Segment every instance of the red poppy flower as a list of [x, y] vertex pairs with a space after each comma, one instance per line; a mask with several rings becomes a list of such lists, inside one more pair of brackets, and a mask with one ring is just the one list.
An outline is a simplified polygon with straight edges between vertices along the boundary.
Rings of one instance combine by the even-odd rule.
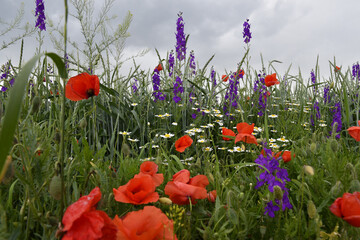
[[173, 231], [173, 221], [168, 219], [168, 217], [159, 209], [153, 206], [145, 206], [143, 210], [135, 211], [128, 213], [124, 218], [120, 218], [116, 215], [113, 221], [116, 225], [119, 231], [118, 232], [117, 239], [126, 240], [135, 240], [156, 239], [173, 240], [177, 240], [177, 238]]
[[113, 188], [114, 197], [116, 201], [126, 203], [130, 203], [136, 205], [149, 203], [158, 201], [159, 197], [158, 193], [155, 192], [155, 183], [152, 179], [150, 175], [145, 174], [132, 179], [126, 184], [121, 186], [117, 189]]
[[241, 122], [243, 123], [238, 123], [237, 126], [238, 134], [236, 135], [235, 142], [242, 141], [246, 143], [253, 143], [257, 145], [257, 141], [255, 137], [255, 136], [252, 135], [252, 133], [254, 129], [254, 123], [251, 125], [250, 125], [245, 122]]
[[271, 75], [268, 75], [266, 76], [264, 82], [265, 80], [265, 84], [268, 88], [269, 87], [276, 84], [280, 84], [280, 83], [276, 77], [276, 73], [275, 73]]
[[347, 130], [351, 137], [353, 137], [356, 141], [360, 141], [360, 120], [359, 119], [358, 124], [359, 126], [354, 126], [347, 129]]
[[163, 68], [161, 64], [161, 63], [153, 70], [157, 70], [159, 73], [162, 69], [163, 71]]
[[336, 199], [334, 203], [330, 206], [330, 211], [335, 215], [343, 219], [349, 223], [351, 225], [356, 227], [360, 227], [360, 192], [354, 192], [353, 194], [349, 193], [344, 193], [342, 197]]
[[190, 136], [186, 135], [184, 135], [184, 136], [178, 139], [175, 143], [175, 145], [176, 151], [180, 152], [184, 152], [187, 147], [192, 146], [190, 145], [194, 142], [193, 141]]
[[341, 68], [337, 66], [335, 68], [335, 72], [341, 71], [340, 70]]
[[[278, 152], [275, 156], [276, 159], [280, 157], [280, 155], [285, 163], [291, 161], [292, 159], [292, 155], [291, 151], [289, 151], [285, 150], [287, 151], [282, 151]], [[295, 157], [295, 154], [293, 154], [293, 157]]]
[[162, 184], [162, 183], [164, 179], [163, 174], [157, 174], [158, 169], [158, 165], [155, 163], [151, 161], [146, 161], [142, 163], [140, 167], [140, 173], [134, 176], [134, 178], [139, 177], [144, 175], [148, 175], [151, 176], [151, 177], [154, 182], [156, 187]]
[[227, 75], [222, 75], [222, 80], [223, 82], [227, 82], [229, 78], [229, 76]]
[[[229, 136], [233, 136], [233, 137], [237, 135], [231, 130], [224, 127], [222, 129], [222, 135]], [[222, 140], [228, 141], [233, 139], [231, 139], [226, 137], [221, 137], [224, 139]]]
[[74, 77], [70, 78], [66, 85], [65, 90], [65, 97], [73, 101], [77, 101], [85, 99], [88, 99], [89, 97], [96, 96], [99, 94], [100, 85], [98, 77], [95, 75], [89, 75], [88, 73], [84, 72]]
[[217, 194], [216, 190], [213, 190], [209, 192], [208, 193], [207, 199], [211, 202], [215, 202], [216, 200]]
[[204, 175], [198, 175], [190, 179], [190, 173], [187, 169], [183, 169], [174, 175], [172, 180], [167, 183], [164, 190], [166, 195], [168, 195], [172, 202], [179, 205], [183, 205], [191, 203], [196, 205], [197, 199], [202, 199], [207, 198], [207, 192], [205, 188], [209, 183], [208, 178]]
[[101, 198], [101, 194], [100, 189], [97, 187], [91, 191], [89, 195], [83, 196], [76, 202], [70, 205], [65, 212], [62, 220], [63, 226], [64, 226], [62, 230], [65, 234], [62, 239], [66, 240], [75, 239], [116, 239], [117, 227], [108, 216], [105, 212], [95, 209], [95, 205], [99, 202]]

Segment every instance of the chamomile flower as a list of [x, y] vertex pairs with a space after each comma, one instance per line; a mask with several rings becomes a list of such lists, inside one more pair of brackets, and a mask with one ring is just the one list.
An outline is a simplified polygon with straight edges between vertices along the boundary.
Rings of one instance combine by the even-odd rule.
[[128, 140], [131, 142], [138, 142], [139, 140], [135, 138], [136, 139], [133, 139], [129, 137]]
[[135, 106], [134, 107], [138, 105], [138, 103], [131, 103], [131, 106]]
[[272, 138], [269, 139], [270, 144], [276, 142], [276, 139]]
[[273, 129], [269, 131], [272, 131], [270, 132], [277, 133], [277, 130]]
[[221, 150], [226, 150], [228, 148], [226, 147], [219, 147], [216, 149]]
[[270, 117], [268, 118], [278, 118], [278, 115], [274, 114], [272, 114], [268, 116]]
[[152, 148], [156, 149], [154, 148], [159, 148], [159, 145], [152, 145]]
[[324, 123], [320, 123], [319, 126], [322, 127], [326, 127], [328, 125]]
[[213, 149], [210, 147], [205, 147], [204, 146], [203, 151], [207, 152], [211, 152]]
[[211, 111], [207, 109], [201, 110], [205, 113], [210, 113]]
[[283, 135], [283, 137], [276, 139], [276, 140], [280, 142], [285, 142], [283, 143], [288, 142], [290, 141], [288, 140], [287, 140]]
[[197, 142], [201, 143], [205, 143], [209, 140], [202, 138], [201, 138], [197, 140]]
[[121, 131], [119, 131], [119, 135], [120, 134], [124, 136], [127, 136], [131, 134], [131, 132]]
[[164, 135], [160, 135], [160, 137], [165, 138], [171, 138], [175, 135], [171, 133], [165, 133]]
[[216, 114], [215, 116], [219, 118], [222, 118], [224, 116], [221, 114]]
[[214, 124], [210, 123], [208, 123], [207, 126], [211, 128], [212, 127], [214, 127]]
[[174, 126], [177, 126], [179, 124], [176, 122], [172, 122], [173, 127]]

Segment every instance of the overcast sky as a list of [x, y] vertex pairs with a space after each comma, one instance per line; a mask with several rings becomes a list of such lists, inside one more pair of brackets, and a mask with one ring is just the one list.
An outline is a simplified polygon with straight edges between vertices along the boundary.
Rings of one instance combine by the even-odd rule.
[[[133, 14], [133, 20], [129, 29], [131, 36], [127, 41], [124, 54], [124, 58], [132, 56], [142, 49], [151, 49], [145, 57], [135, 59], [142, 69], [152, 69], [158, 64], [158, 58], [154, 49], [158, 49], [164, 59], [168, 51], [175, 48], [175, 36], [177, 15], [181, 10], [185, 24], [185, 33], [190, 35], [187, 47], [188, 51], [194, 50], [196, 60], [202, 67], [213, 54], [216, 54], [211, 64], [220, 75], [227, 71], [233, 71], [242, 58], [246, 44], [243, 41], [242, 33], [243, 29], [242, 25], [246, 18], [250, 19], [252, 38], [250, 44], [251, 66], [259, 71], [261, 67], [260, 54], [262, 54], [265, 64], [272, 60], [282, 61], [274, 65], [282, 76], [291, 63], [294, 74], [300, 66], [304, 78], [309, 79], [311, 69], [315, 68], [316, 60], [319, 54], [320, 75], [325, 76], [329, 75], [329, 62], [336, 58], [337, 65], [346, 68], [350, 67], [360, 59], [360, 33], [358, 26], [360, 19], [360, 0], [354, 0], [208, 0], [116, 0], [110, 15], [116, 14], [119, 19], [113, 23], [119, 25], [128, 10]], [[44, 0], [46, 16], [56, 23], [64, 13], [63, 0]], [[12, 19], [23, 1], [17, 0], [0, 0], [3, 9], [1, 17], [2, 21]], [[0, 54], [1, 64], [8, 59], [19, 59], [20, 43], [16, 43], [13, 47], [3, 50]], [[25, 17], [24, 22], [35, 24], [34, 10], [35, 6], [35, 0], [24, 0]], [[25, 40], [25, 52], [24, 59], [28, 60], [34, 53], [37, 44], [36, 35]], [[74, 18], [69, 17], [69, 26], [72, 39], [78, 39], [83, 42], [79, 26]], [[95, 0], [95, 13], [99, 10], [103, 4], [103, 0]], [[47, 41], [44, 47], [47, 51], [53, 51], [53, 46]], [[7, 41], [8, 35], [0, 37], [0, 41]], [[70, 12], [75, 11], [69, 1]], [[46, 31], [43, 36], [48, 39]], [[125, 65], [124, 72], [129, 67]]]

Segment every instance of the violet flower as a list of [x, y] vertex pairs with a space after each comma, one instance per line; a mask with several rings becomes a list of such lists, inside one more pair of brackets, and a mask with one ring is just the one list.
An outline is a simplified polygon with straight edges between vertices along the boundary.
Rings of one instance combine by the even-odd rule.
[[[334, 132], [338, 133], [340, 132], [342, 128], [341, 111], [341, 106], [340, 102], [336, 102], [333, 110], [331, 110], [333, 113], [333, 119], [331, 125], [330, 135], [332, 135], [335, 122], [337, 124], [336, 131]], [[337, 133], [336, 138], [340, 138], [340, 134], [338, 134]]]
[[175, 103], [179, 103], [177, 102], [181, 101], [181, 97], [177, 95], [180, 93], [183, 93], [184, 92], [183, 85], [181, 78], [178, 75], [177, 77], [174, 84], [173, 89], [174, 96], [173, 99]]
[[189, 65], [190, 69], [194, 70], [192, 72], [194, 75], [196, 72], [195, 73], [196, 65], [195, 60], [194, 51], [191, 51], [190, 54], [190, 60]]
[[[275, 217], [275, 212], [280, 210], [280, 206], [282, 206], [282, 211], [285, 211], [286, 208], [291, 209], [292, 207], [288, 197], [289, 196], [288, 189], [285, 184], [290, 181], [287, 170], [279, 167], [279, 161], [281, 158], [276, 159], [272, 154], [271, 150], [264, 147], [265, 156], [261, 153], [254, 162], [264, 167], [259, 167], [264, 170], [259, 176], [257, 179], [257, 183], [255, 186], [256, 190], [264, 185], [268, 185], [269, 192], [274, 192], [274, 186], [279, 186], [283, 192], [283, 196], [281, 200], [277, 199], [273, 201], [269, 201], [266, 206], [264, 214], [271, 217]], [[265, 167], [268, 171], [264, 169]]]
[[42, 32], [42, 30], [46, 31], [45, 21], [46, 19], [44, 11], [44, 4], [43, 0], [36, 0], [36, 4], [35, 17], [37, 17], [36, 23], [35, 27], [38, 27]]
[[173, 50], [170, 51], [172, 52], [170, 52], [168, 61], [169, 63], [169, 76], [171, 77], [173, 73], [175, 59], [174, 57]]
[[248, 24], [249, 20], [248, 18], [243, 24], [243, 35], [244, 41], [245, 43], [249, 43], [251, 38], [252, 38], [250, 30], [250, 26], [249, 22]]
[[184, 30], [184, 22], [182, 17], [182, 13], [180, 12], [178, 15], [177, 25], [176, 42], [176, 48], [177, 58], [180, 62], [181, 61], [185, 59], [186, 51], [186, 40]]
[[159, 72], [156, 68], [154, 71], [154, 73], [152, 78], [153, 80], [153, 95], [155, 99], [154, 98], [155, 103], [157, 100], [163, 101], [164, 99], [165, 101], [166, 95], [160, 91], [160, 77]]

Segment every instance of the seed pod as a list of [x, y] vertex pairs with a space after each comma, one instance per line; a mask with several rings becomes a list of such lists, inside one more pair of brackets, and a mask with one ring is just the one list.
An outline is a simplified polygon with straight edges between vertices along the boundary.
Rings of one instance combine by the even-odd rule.
[[61, 180], [60, 176], [55, 175], [51, 180], [49, 188], [49, 192], [52, 197], [56, 200], [60, 200], [61, 198]]
[[307, 206], [307, 211], [308, 215], [311, 219], [315, 218], [317, 212], [316, 207], [312, 200], [309, 200]]
[[360, 184], [359, 180], [355, 179], [351, 181], [350, 184], [350, 192], [360, 192]]
[[263, 238], [264, 234], [265, 236], [266, 230], [266, 226], [260, 226], [260, 232]]
[[41, 104], [41, 98], [39, 96], [35, 96], [32, 101], [32, 105], [31, 114], [34, 114], [38, 112], [40, 108]]

